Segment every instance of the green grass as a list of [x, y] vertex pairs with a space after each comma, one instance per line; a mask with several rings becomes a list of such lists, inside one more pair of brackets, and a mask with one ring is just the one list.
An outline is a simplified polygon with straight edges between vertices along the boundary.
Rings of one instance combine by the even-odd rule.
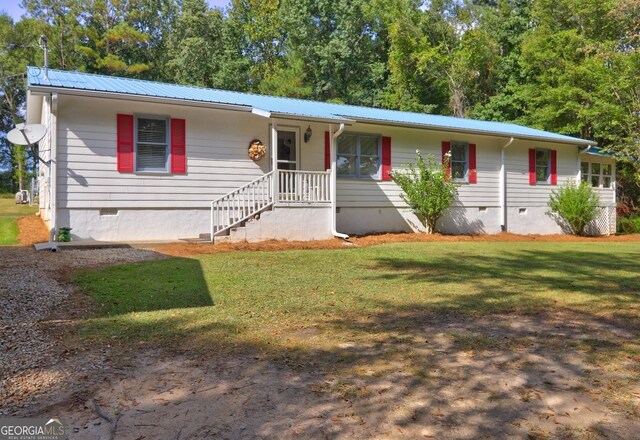
[[[426, 324], [454, 319], [460, 322], [494, 314], [536, 314], [565, 310], [591, 317], [601, 317], [620, 324], [634, 326], [640, 316], [640, 243], [400, 243], [359, 249], [271, 252], [243, 252], [161, 260], [79, 272], [74, 279], [99, 305], [99, 316], [85, 321], [82, 326], [84, 336], [107, 340], [119, 339], [142, 344], [164, 344], [170, 347], [211, 350], [215, 347], [238, 347], [265, 350], [322, 350], [343, 342], [375, 343], [381, 337], [404, 342]], [[492, 348], [493, 342], [473, 333], [451, 334], [461, 348]]]
[[17, 219], [24, 216], [34, 214], [39, 209], [35, 206], [23, 205], [16, 205], [14, 197], [0, 197], [0, 245], [14, 245], [18, 243], [18, 232]]

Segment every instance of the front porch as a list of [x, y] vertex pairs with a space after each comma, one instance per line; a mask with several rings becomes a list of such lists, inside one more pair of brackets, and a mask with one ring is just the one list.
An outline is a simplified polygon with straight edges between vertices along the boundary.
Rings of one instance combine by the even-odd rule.
[[300, 130], [292, 130], [290, 125], [280, 129], [274, 120], [270, 127], [270, 171], [248, 183], [211, 202], [211, 217], [210, 238], [212, 242], [224, 236], [226, 240], [239, 241], [259, 241], [272, 239], [287, 240], [312, 240], [323, 239], [342, 235], [335, 232], [336, 170], [336, 139], [344, 129], [343, 123], [336, 131], [331, 124], [325, 140], [329, 147], [329, 169], [325, 171], [310, 171], [298, 169], [300, 162]]

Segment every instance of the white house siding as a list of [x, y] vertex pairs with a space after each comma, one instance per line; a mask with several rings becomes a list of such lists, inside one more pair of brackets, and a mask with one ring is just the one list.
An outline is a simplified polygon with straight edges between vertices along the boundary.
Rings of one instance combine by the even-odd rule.
[[[579, 147], [565, 144], [556, 145], [529, 141], [516, 141], [506, 150], [507, 188], [507, 230], [514, 233], [529, 234], [533, 233], [546, 234], [560, 233], [565, 232], [555, 220], [547, 214], [549, 210], [547, 203], [552, 192], [570, 180], [577, 181], [579, 174]], [[537, 147], [557, 150], [557, 172], [558, 180], [557, 185], [540, 184], [530, 185], [528, 171], [528, 149]], [[602, 206], [615, 206], [615, 191], [611, 189], [599, 189]], [[609, 228], [599, 227], [600, 232], [607, 234], [615, 230], [615, 210], [605, 210], [609, 213], [608, 220], [609, 225], [614, 224]], [[613, 163], [613, 159], [607, 159], [603, 162]], [[601, 219], [600, 223], [608, 223]]]
[[[438, 227], [440, 231], [448, 233], [500, 233], [500, 198], [499, 193], [500, 171], [500, 148], [507, 140], [495, 137], [448, 133], [440, 131], [380, 126], [365, 124], [357, 124], [352, 127], [348, 127], [347, 131], [378, 134], [391, 137], [391, 149], [392, 169], [402, 168], [416, 159], [416, 150], [420, 150], [423, 156], [433, 155], [437, 161], [441, 160], [441, 146], [443, 141], [463, 141], [476, 144], [477, 170], [477, 184], [461, 184], [454, 205], [440, 221]], [[337, 205], [340, 209], [337, 215], [337, 227], [340, 232], [359, 234], [374, 232], [422, 230], [422, 225], [400, 197], [401, 189], [391, 181], [377, 181], [357, 179], [337, 179]]]
[[[247, 146], [254, 137], [270, 144], [270, 120], [245, 112], [235, 112], [196, 107], [138, 102], [134, 101], [61, 95], [58, 106], [58, 226], [72, 226], [74, 237], [104, 240], [142, 240], [193, 237], [209, 231], [209, 209], [211, 201], [271, 170], [269, 155], [257, 163], [247, 157]], [[392, 137], [392, 168], [397, 169], [415, 160], [416, 149], [440, 159], [442, 141], [465, 141], [477, 145], [477, 184], [462, 184], [454, 205], [437, 226], [445, 233], [497, 233], [501, 231], [500, 186], [501, 147], [508, 142], [507, 138], [450, 133], [441, 131], [392, 127], [369, 124], [356, 124], [346, 130]], [[117, 113], [167, 116], [186, 120], [187, 175], [119, 173], [116, 168], [116, 117]], [[558, 184], [577, 176], [579, 167], [577, 146], [516, 141], [506, 150], [508, 231], [523, 233], [555, 233], [561, 230], [546, 213], [551, 185], [528, 185], [528, 149], [538, 147], [558, 150]], [[401, 191], [392, 181], [337, 179], [337, 229], [348, 234], [375, 232], [420, 230], [422, 225], [400, 197]], [[324, 170], [324, 134], [329, 124], [277, 120], [280, 130], [296, 130], [299, 134], [299, 165], [302, 170]], [[307, 144], [301, 139], [309, 126], [314, 133]], [[601, 190], [613, 200], [612, 190]]]
[[[445, 233], [499, 233], [502, 229], [500, 198], [500, 172], [502, 148], [510, 139], [486, 136], [455, 134], [440, 131], [386, 127], [364, 124], [358, 124], [347, 131], [379, 134], [392, 137], [392, 168], [397, 169], [415, 160], [417, 148], [424, 154], [432, 154], [440, 161], [442, 141], [458, 140], [477, 144], [477, 184], [462, 184], [458, 190], [458, 195], [454, 204], [439, 221], [437, 229]], [[527, 234], [536, 233], [543, 234], [562, 233], [562, 229], [548, 213], [548, 201], [552, 191], [570, 179], [577, 179], [579, 170], [578, 147], [573, 145], [516, 140], [505, 151], [505, 162], [507, 183], [506, 200], [506, 227], [509, 232]], [[337, 226], [339, 231], [352, 234], [362, 234], [372, 232], [423, 230], [422, 225], [400, 197], [401, 191], [393, 182], [352, 179], [338, 179]], [[557, 150], [557, 185], [529, 184], [529, 148], [544, 148]], [[594, 231], [607, 234], [615, 229], [615, 191], [611, 189], [599, 189], [603, 209]], [[613, 159], [603, 158], [601, 163], [613, 163]]]
[[[515, 141], [506, 151], [507, 189], [507, 230], [514, 233], [527, 234], [534, 233], [545, 234], [562, 233], [562, 229], [548, 213], [549, 209], [547, 204], [552, 191], [562, 185], [569, 179], [576, 179], [578, 171], [578, 147], [570, 145], [556, 145], [530, 141]], [[557, 185], [543, 184], [529, 185], [529, 152], [530, 148], [545, 148], [557, 150]]]
[[[101, 240], [151, 240], [193, 237], [210, 231], [210, 202], [269, 171], [271, 166], [269, 155], [257, 163], [248, 158], [247, 149], [251, 140], [257, 138], [270, 145], [270, 120], [245, 112], [235, 112], [195, 107], [139, 102], [124, 100], [60, 95], [58, 110], [58, 227], [71, 226], [73, 238], [91, 238]], [[165, 116], [186, 119], [186, 142], [187, 174], [139, 173], [121, 173], [117, 171], [116, 157], [117, 113]], [[324, 131], [329, 128], [327, 124], [311, 124], [313, 135], [309, 143], [299, 142], [300, 168], [307, 170], [324, 170]], [[281, 130], [297, 130], [302, 137], [309, 124], [295, 121], [277, 121]]]

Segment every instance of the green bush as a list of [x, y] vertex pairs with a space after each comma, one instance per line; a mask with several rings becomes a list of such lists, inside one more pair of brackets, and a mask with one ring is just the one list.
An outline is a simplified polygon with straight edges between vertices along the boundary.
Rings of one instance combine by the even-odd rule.
[[553, 190], [548, 203], [550, 209], [549, 213], [561, 226], [569, 228], [570, 232], [576, 235], [584, 235], [587, 225], [595, 219], [598, 213], [598, 206], [600, 202], [598, 194], [594, 190], [588, 183], [584, 182], [577, 184], [572, 180], [569, 180], [557, 190]]
[[640, 233], [640, 215], [636, 215], [628, 217], [621, 217], [617, 219], [617, 233], [630, 234]]
[[399, 185], [403, 192], [401, 197], [420, 218], [424, 219], [427, 233], [434, 233], [436, 222], [453, 202], [456, 194], [458, 185], [453, 182], [450, 177], [448, 159], [442, 164], [436, 161], [434, 157], [429, 155], [424, 159], [418, 150], [416, 164], [409, 164], [404, 170], [392, 170], [390, 174], [394, 182]]

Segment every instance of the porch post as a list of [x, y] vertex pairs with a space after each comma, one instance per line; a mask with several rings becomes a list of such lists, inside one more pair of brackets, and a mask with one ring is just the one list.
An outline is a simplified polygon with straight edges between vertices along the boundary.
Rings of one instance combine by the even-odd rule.
[[273, 175], [272, 188], [272, 200], [275, 205], [278, 202], [279, 196], [279, 178], [277, 164], [277, 128], [275, 120], [272, 120], [271, 129], [271, 154]]

